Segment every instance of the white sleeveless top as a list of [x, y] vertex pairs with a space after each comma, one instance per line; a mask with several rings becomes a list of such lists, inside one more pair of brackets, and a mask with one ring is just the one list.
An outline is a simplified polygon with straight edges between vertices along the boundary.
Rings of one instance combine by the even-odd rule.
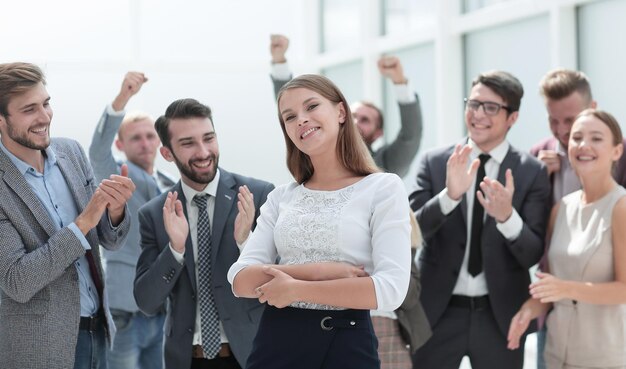
[[[597, 283], [615, 281], [615, 276], [612, 237], [612, 214], [615, 205], [620, 198], [626, 195], [626, 190], [618, 184], [613, 190], [595, 202], [583, 205], [580, 200], [583, 191], [577, 191], [564, 197], [561, 201], [556, 220], [548, 254], [550, 272], [559, 279]], [[564, 364], [589, 368], [626, 367], [626, 305], [607, 305], [591, 304], [569, 300], [562, 300], [555, 303], [547, 321], [548, 331], [545, 356], [548, 367], [560, 367]]]

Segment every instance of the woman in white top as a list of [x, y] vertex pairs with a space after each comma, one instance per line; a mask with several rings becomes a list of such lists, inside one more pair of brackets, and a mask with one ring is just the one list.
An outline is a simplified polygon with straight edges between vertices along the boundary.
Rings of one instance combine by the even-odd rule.
[[547, 319], [548, 332], [544, 357], [548, 369], [585, 368], [626, 368], [626, 190], [615, 182], [611, 174], [612, 168], [623, 152], [622, 134], [618, 123], [611, 115], [605, 112], [588, 109], [579, 114], [572, 127], [568, 149], [569, 160], [581, 180], [582, 189], [564, 197], [553, 209], [548, 231], [550, 242], [548, 257], [549, 273], [536, 273], [540, 280], [530, 285], [531, 298], [522, 307], [511, 323], [509, 334], [509, 349], [516, 349], [519, 345], [519, 338], [528, 326], [530, 320], [551, 309]]
[[368, 309], [394, 310], [402, 303], [407, 291], [410, 272], [410, 224], [406, 212], [408, 201], [403, 183], [398, 176], [379, 172], [354, 126], [348, 104], [339, 89], [326, 77], [315, 75], [304, 75], [290, 81], [280, 91], [278, 97], [279, 118], [287, 146], [287, 166], [297, 182], [280, 186], [271, 193], [263, 206], [254, 232], [248, 241], [238, 261], [229, 269], [228, 278], [237, 297], [257, 298], [267, 305], [246, 368], [379, 368], [376, 344]]

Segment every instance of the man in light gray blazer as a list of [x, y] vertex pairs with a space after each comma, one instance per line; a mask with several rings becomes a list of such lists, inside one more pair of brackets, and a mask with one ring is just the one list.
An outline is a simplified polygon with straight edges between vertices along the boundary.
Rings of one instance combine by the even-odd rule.
[[529, 268], [538, 262], [542, 255], [549, 208], [550, 186], [545, 166], [529, 154], [517, 150], [507, 142], [507, 134], [518, 118], [523, 89], [518, 79], [504, 71], [489, 71], [476, 76], [466, 102], [465, 117], [468, 137], [455, 145], [433, 150], [424, 154], [417, 175], [417, 189], [410, 196], [410, 202], [422, 230], [425, 243], [419, 259], [422, 281], [421, 300], [433, 330], [433, 336], [414, 354], [414, 367], [428, 369], [458, 369], [463, 357], [468, 355], [473, 369], [523, 368], [523, 350], [507, 350], [507, 335], [511, 319], [529, 297], [528, 286], [530, 282]]
[[165, 308], [150, 317], [140, 311], [132, 294], [137, 262], [141, 249], [137, 214], [140, 207], [159, 194], [170, 188], [175, 182], [169, 175], [156, 169], [154, 164], [160, 142], [152, 118], [145, 114], [137, 113], [126, 114], [124, 110], [130, 99], [138, 93], [147, 79], [142, 72], [128, 72], [125, 76], [119, 93], [106, 108], [95, 130], [89, 150], [89, 157], [97, 179], [101, 180], [119, 172], [123, 162], [115, 159], [112, 152], [112, 145], [114, 141], [117, 148], [125, 154], [130, 177], [137, 187], [128, 203], [132, 223], [125, 245], [120, 251], [112, 252], [105, 249], [103, 253], [106, 270], [105, 277], [108, 285], [110, 308], [117, 330], [116, 339], [107, 356], [108, 369], [158, 369], [163, 367], [163, 325], [165, 317]]
[[0, 64], [0, 365], [4, 368], [16, 369], [27, 368], [32, 369], [103, 368], [107, 339], [113, 340], [115, 329], [110, 316], [98, 245], [111, 250], [119, 248], [123, 244], [130, 225], [126, 203], [134, 190], [134, 184], [127, 176], [127, 168], [96, 185], [92, 170], [80, 144], [70, 139], [50, 139], [49, 134], [52, 112], [43, 74], [37, 66], [25, 63]]
[[[228, 269], [239, 257], [240, 249], [254, 226], [261, 206], [274, 186], [270, 183], [232, 173], [218, 167], [219, 149], [210, 109], [192, 98], [174, 101], [154, 124], [163, 144], [161, 152], [165, 159], [176, 164], [183, 179], [175, 185], [170, 193], [161, 194], [141, 208], [139, 214], [142, 252], [138, 262], [134, 293], [139, 306], [145, 313], [155, 313], [167, 300], [168, 306], [165, 328], [165, 367], [169, 369], [218, 367], [237, 369], [245, 366], [264, 306], [254, 299], [239, 299], [234, 296], [226, 277]], [[201, 302], [213, 300], [216, 315], [202, 314]], [[213, 343], [211, 352], [206, 349], [209, 342]]]

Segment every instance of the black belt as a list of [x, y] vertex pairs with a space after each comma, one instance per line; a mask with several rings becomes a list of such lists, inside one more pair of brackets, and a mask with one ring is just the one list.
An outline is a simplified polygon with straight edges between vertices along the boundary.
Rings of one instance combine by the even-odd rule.
[[80, 316], [79, 330], [84, 330], [92, 332], [96, 331], [98, 328], [103, 327], [103, 319], [98, 315], [94, 315], [96, 316], [86, 317]]
[[449, 302], [449, 306], [464, 308], [468, 308], [472, 310], [481, 310], [489, 307], [490, 303], [488, 295], [472, 297], [468, 296], [458, 295], [453, 295]]

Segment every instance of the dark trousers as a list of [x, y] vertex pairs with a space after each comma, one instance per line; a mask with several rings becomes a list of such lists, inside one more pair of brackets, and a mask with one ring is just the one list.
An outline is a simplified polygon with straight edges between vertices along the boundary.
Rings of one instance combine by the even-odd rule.
[[222, 358], [218, 357], [213, 359], [200, 359], [192, 358], [191, 369], [242, 369], [233, 355], [229, 357]]
[[368, 310], [343, 310], [339, 311], [290, 308], [277, 309], [271, 306], [267, 306], [261, 319], [258, 331], [253, 343], [252, 352], [246, 365], [246, 369], [380, 369], [380, 363], [377, 353], [377, 342]]
[[458, 369], [464, 356], [468, 356], [473, 369], [522, 369], [523, 365], [524, 342], [525, 338], [521, 342], [521, 348], [513, 351], [507, 349], [507, 340], [505, 335], [500, 331], [490, 306], [478, 308], [449, 306], [433, 329], [433, 336], [413, 355], [414, 369]]

